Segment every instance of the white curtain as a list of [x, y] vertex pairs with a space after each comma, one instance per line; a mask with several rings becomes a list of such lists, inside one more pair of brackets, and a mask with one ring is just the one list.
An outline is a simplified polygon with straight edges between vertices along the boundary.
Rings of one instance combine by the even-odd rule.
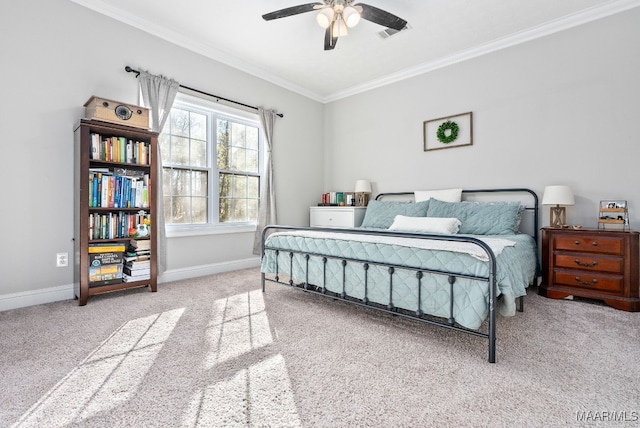
[[264, 132], [265, 144], [264, 156], [265, 168], [263, 179], [261, 185], [258, 222], [254, 238], [253, 254], [257, 255], [261, 255], [262, 231], [265, 226], [271, 224], [276, 224], [277, 221], [276, 210], [275, 194], [273, 182], [273, 164], [271, 155], [273, 144], [273, 130], [276, 116], [276, 112], [272, 110], [265, 110], [259, 107], [258, 112], [262, 128]]
[[[168, 117], [179, 87], [179, 83], [172, 79], [168, 79], [162, 76], [153, 75], [141, 69], [139, 77], [139, 82], [144, 106], [150, 108], [152, 131], [161, 132]], [[166, 237], [164, 213], [162, 166], [162, 158], [160, 148], [158, 144], [157, 151], [156, 165], [158, 173], [158, 183], [153, 183], [156, 188], [156, 220], [157, 224], [151, 226], [156, 228], [157, 246], [157, 269], [160, 274], [166, 271], [167, 262], [166, 249]]]

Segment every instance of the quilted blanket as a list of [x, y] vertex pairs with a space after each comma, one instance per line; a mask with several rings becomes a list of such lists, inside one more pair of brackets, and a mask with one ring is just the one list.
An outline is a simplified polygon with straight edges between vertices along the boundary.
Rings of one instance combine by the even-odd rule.
[[[390, 238], [383, 232], [379, 235], [362, 235], [301, 231], [274, 233], [267, 238], [261, 269], [263, 273], [276, 273], [276, 257], [278, 271], [281, 275], [293, 272], [293, 280], [298, 283], [306, 282], [318, 286], [325, 286], [327, 290], [338, 293], [345, 291], [348, 296], [363, 299], [365, 295], [365, 276], [364, 261], [368, 262], [367, 277], [367, 297], [369, 301], [384, 305], [391, 303], [396, 307], [413, 311], [419, 308], [427, 314], [438, 317], [449, 318], [450, 290], [447, 272], [486, 278], [490, 266], [477, 251], [481, 247], [471, 244], [474, 250], [443, 248], [441, 241], [406, 238]], [[499, 313], [504, 316], [513, 316], [516, 311], [515, 299], [526, 294], [526, 288], [534, 279], [537, 263], [536, 246], [532, 237], [526, 234], [492, 236], [472, 236], [488, 244], [496, 256], [496, 276], [500, 300]], [[476, 279], [457, 277], [453, 289], [455, 322], [464, 327], [475, 330], [479, 329], [489, 312], [489, 286], [487, 282]], [[426, 269], [443, 273], [426, 273], [419, 282], [414, 269]], [[394, 269], [392, 282], [388, 268], [389, 264], [411, 268], [405, 269], [398, 267]], [[349, 260], [344, 267], [344, 285], [342, 258]], [[323, 256], [330, 256], [324, 268]], [[309, 254], [308, 270], [304, 254]], [[275, 249], [280, 249], [278, 257]], [[289, 252], [295, 253], [291, 258]]]

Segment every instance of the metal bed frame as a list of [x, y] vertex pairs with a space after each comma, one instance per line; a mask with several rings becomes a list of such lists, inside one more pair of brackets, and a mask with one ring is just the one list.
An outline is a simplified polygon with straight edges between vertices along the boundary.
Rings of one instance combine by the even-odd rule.
[[[262, 230], [262, 258], [268, 251], [275, 251], [275, 278], [268, 278], [264, 272], [261, 273], [261, 286], [264, 293], [266, 281], [302, 288], [304, 291], [326, 296], [352, 304], [425, 323], [442, 327], [488, 339], [488, 362], [496, 363], [496, 311], [497, 295], [496, 272], [496, 257], [490, 247], [479, 239], [467, 236], [423, 234], [396, 232], [382, 232], [359, 229], [320, 228], [268, 225]], [[266, 245], [266, 238], [270, 232], [276, 230], [306, 230], [336, 232], [343, 234], [392, 236], [430, 240], [467, 242], [480, 247], [488, 256], [488, 274], [484, 276], [462, 274], [403, 265], [385, 263], [366, 260], [285, 249]], [[453, 289], [456, 278], [465, 278], [489, 283], [489, 308], [487, 332], [472, 330], [455, 324], [453, 313], [454, 302]], [[449, 317], [445, 320], [424, 314], [421, 308], [422, 279], [425, 273], [447, 276], [450, 296]], [[393, 277], [397, 268], [415, 272], [418, 308], [415, 312], [397, 308], [393, 302]], [[371, 265], [386, 267], [389, 277], [389, 301], [386, 306], [370, 302], [368, 296], [368, 279], [367, 272]], [[359, 299], [346, 295], [346, 267], [348, 263], [360, 263], [364, 271], [364, 299]], [[524, 210], [533, 212], [534, 222], [532, 236], [538, 246], [538, 197], [532, 190], [524, 188], [463, 190], [463, 193], [529, 193], [534, 201], [533, 206], [527, 206]], [[327, 290], [326, 265], [329, 259], [339, 260], [342, 267], [342, 292], [337, 294]], [[321, 256], [323, 265], [323, 285], [309, 284], [309, 260], [310, 256]], [[305, 261], [305, 282], [298, 284], [293, 283], [293, 261], [294, 253], [302, 255]], [[286, 253], [289, 258], [288, 282], [280, 281], [280, 270], [278, 264], [278, 258], [281, 252]], [[413, 191], [399, 193], [382, 193], [377, 196], [376, 201], [386, 197], [399, 197], [413, 195]], [[523, 312], [523, 295], [518, 300], [518, 311]], [[536, 259], [536, 271], [534, 281], [539, 275], [539, 264]]]

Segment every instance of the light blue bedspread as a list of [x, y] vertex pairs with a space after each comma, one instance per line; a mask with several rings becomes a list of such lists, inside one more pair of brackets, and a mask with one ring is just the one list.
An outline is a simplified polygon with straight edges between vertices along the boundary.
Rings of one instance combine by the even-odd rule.
[[[302, 254], [296, 253], [291, 259], [287, 250], [311, 255], [309, 259], [308, 283], [318, 286], [325, 286], [330, 292], [343, 293], [343, 267], [340, 259], [328, 259], [325, 273], [323, 273], [322, 255], [364, 260], [372, 263], [367, 270], [368, 296], [369, 301], [385, 305], [391, 303], [396, 307], [413, 311], [418, 310], [418, 281], [415, 270], [395, 268], [393, 275], [393, 287], [390, 286], [388, 267], [375, 265], [373, 263], [397, 264], [419, 269], [428, 269], [484, 277], [488, 276], [489, 268], [488, 263], [466, 253], [413, 247], [409, 244], [370, 242], [360, 242], [352, 235], [345, 239], [329, 239], [314, 237], [301, 237], [292, 232], [271, 234], [267, 239], [261, 269], [263, 273], [276, 273], [276, 255], [274, 249], [281, 249], [277, 260], [279, 275], [288, 275], [290, 271], [290, 262], [293, 261], [293, 278], [296, 283], [307, 282], [306, 261]], [[532, 237], [525, 234], [491, 236], [472, 236], [479, 239], [496, 238], [512, 242], [497, 254], [497, 294], [501, 295], [499, 311], [503, 316], [515, 315], [515, 298], [526, 295], [526, 288], [534, 279], [537, 263], [537, 249]], [[475, 330], [479, 329], [489, 312], [489, 291], [488, 282], [465, 278], [457, 278], [454, 287], [454, 319], [460, 326]], [[450, 288], [447, 275], [425, 274], [421, 281], [420, 308], [427, 314], [445, 318], [449, 317]], [[348, 296], [364, 299], [365, 270], [362, 263], [349, 261], [344, 268], [345, 274], [344, 290]]]

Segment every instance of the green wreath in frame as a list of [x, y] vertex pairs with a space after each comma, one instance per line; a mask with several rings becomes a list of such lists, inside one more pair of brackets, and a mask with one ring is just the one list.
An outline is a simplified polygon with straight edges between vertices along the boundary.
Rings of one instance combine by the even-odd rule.
[[[439, 141], [444, 144], [448, 144], [456, 140], [458, 135], [459, 130], [459, 126], [453, 121], [448, 120], [443, 123], [438, 127], [436, 135], [438, 140]], [[447, 136], [447, 131], [450, 133]]]

